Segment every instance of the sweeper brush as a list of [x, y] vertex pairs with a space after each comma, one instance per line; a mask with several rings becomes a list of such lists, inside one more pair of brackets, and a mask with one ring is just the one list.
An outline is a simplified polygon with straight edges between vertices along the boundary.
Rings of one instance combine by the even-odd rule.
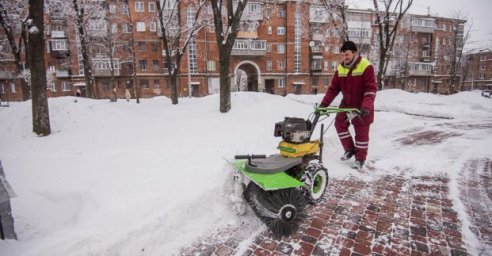
[[254, 183], [250, 183], [244, 192], [244, 196], [246, 200], [250, 205], [256, 214], [275, 235], [289, 235], [294, 232], [305, 217], [305, 208], [307, 204], [307, 201], [303, 194], [303, 192], [295, 188], [284, 189], [275, 191], [266, 191], [262, 189]]
[[328, 184], [328, 173], [322, 162], [323, 136], [325, 131], [322, 123], [320, 140], [310, 140], [317, 124], [322, 116], [328, 116], [333, 113], [347, 113], [347, 116], [353, 116], [360, 112], [356, 109], [330, 108], [316, 108], [313, 114], [307, 119], [286, 117], [283, 122], [275, 123], [274, 137], [283, 137], [278, 146], [280, 153], [271, 156], [261, 155], [236, 155], [234, 164], [234, 192], [231, 196], [234, 211], [239, 215], [245, 212], [244, 202], [251, 206], [255, 213], [275, 235], [287, 236], [295, 232], [306, 215], [305, 210], [308, 204], [316, 204], [322, 200]]

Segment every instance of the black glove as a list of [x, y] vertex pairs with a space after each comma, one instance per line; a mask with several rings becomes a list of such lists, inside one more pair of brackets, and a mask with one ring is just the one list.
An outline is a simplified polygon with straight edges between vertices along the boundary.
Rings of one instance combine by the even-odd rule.
[[359, 116], [363, 118], [369, 115], [370, 111], [364, 108], [360, 109], [360, 113]]

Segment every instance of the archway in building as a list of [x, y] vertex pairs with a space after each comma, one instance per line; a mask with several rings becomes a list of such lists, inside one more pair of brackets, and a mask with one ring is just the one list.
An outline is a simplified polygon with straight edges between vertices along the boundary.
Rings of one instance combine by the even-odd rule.
[[261, 84], [261, 79], [260, 70], [257, 64], [251, 61], [242, 61], [236, 66], [234, 74], [233, 83], [233, 90], [240, 91], [253, 91], [257, 92], [259, 91], [263, 91]]

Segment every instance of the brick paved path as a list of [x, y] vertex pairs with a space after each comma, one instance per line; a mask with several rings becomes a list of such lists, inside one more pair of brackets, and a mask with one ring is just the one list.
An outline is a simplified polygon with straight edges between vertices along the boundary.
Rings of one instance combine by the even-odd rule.
[[351, 176], [343, 180], [330, 180], [329, 188], [323, 202], [308, 209], [308, 217], [297, 232], [290, 237], [276, 238], [266, 231], [256, 236], [246, 250], [239, 248], [240, 241], [229, 240], [228, 242], [215, 244], [206, 242], [192, 248], [185, 249], [182, 255], [232, 255], [240, 252], [244, 255], [469, 255], [463, 242], [462, 229], [457, 214], [453, 209], [453, 204], [448, 197], [448, 178], [441, 176], [421, 176], [417, 177], [385, 176], [371, 182], [366, 182]]
[[465, 206], [470, 222], [470, 228], [480, 241], [481, 247], [477, 248], [479, 253], [482, 255], [492, 255], [492, 161], [489, 159], [476, 159], [474, 160], [470, 160], [464, 168], [462, 174], [463, 178], [460, 185], [461, 189], [460, 197]]

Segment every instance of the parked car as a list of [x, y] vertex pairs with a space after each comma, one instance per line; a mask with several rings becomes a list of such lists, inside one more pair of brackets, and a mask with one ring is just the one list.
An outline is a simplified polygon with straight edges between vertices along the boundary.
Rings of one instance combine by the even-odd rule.
[[492, 94], [492, 90], [485, 90], [481, 92], [481, 95], [484, 97], [491, 98]]

